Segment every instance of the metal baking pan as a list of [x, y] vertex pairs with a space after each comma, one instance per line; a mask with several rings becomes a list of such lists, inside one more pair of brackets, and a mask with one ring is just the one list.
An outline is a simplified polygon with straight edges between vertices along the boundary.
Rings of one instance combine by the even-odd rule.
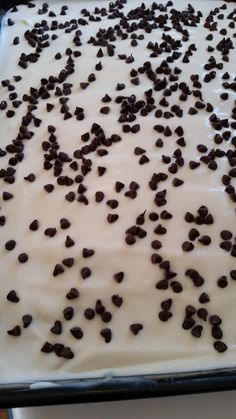
[[[97, 378], [50, 381], [44, 382], [36, 382], [9, 384], [0, 384], [0, 408], [26, 407], [33, 406], [42, 406], [60, 404], [85, 403], [90, 402], [125, 400], [139, 398], [148, 398], [219, 391], [231, 390], [236, 389], [236, 368], [208, 370], [192, 372], [178, 373], [139, 375], [127, 377], [118, 377], [110, 375], [102, 378]], [[12, 6], [27, 3], [27, 1], [19, 0], [0, 0], [0, 12], [4, 12]]]

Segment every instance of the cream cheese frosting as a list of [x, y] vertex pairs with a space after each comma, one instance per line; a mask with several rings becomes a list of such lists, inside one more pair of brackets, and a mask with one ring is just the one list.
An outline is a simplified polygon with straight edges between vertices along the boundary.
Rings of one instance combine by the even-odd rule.
[[[235, 87], [235, 49], [229, 49], [229, 61], [222, 60], [222, 50], [216, 47], [222, 39], [230, 38], [234, 46], [236, 30], [228, 17], [234, 10], [234, 4], [213, 0], [192, 2], [195, 17], [200, 10], [197, 26], [183, 26], [190, 36], [183, 34], [172, 27], [170, 10], [187, 11], [188, 1], [176, 0], [165, 9], [152, 7], [156, 16], [167, 13], [166, 32], [160, 26], [148, 32], [142, 26], [133, 31], [127, 31], [127, 39], [123, 39], [115, 33], [109, 44], [115, 45], [114, 55], [109, 55], [106, 46], [94, 45], [90, 38], [98, 39], [98, 31], [120, 24], [121, 17], [109, 18], [109, 1], [67, 1], [66, 14], [61, 14], [62, 2], [52, 1], [46, 9], [41, 1], [34, 2], [35, 7], [18, 6], [16, 12], [9, 11], [3, 19], [0, 43], [1, 100], [7, 103], [0, 106], [1, 141], [0, 169], [15, 168], [14, 183], [4, 180], [11, 172], [1, 176], [0, 229], [0, 372], [1, 382], [12, 382], [102, 376], [107, 373], [126, 375], [201, 370], [236, 366], [236, 332], [234, 321], [236, 310], [235, 208], [234, 191], [226, 192], [222, 177], [231, 173], [227, 182], [235, 188]], [[22, 140], [24, 157], [21, 162], [11, 164], [15, 154], [8, 146], [16, 139], [30, 103], [28, 98], [51, 76], [57, 77], [68, 62], [68, 56], [73, 60], [75, 70], [66, 78], [64, 92], [56, 94], [56, 86], [63, 90], [63, 83], [54, 82], [47, 99], [39, 97], [32, 112], [35, 118], [26, 128], [34, 133], [31, 138]], [[46, 21], [49, 46], [41, 49], [37, 62], [28, 62], [27, 68], [19, 67], [19, 56], [34, 53], [35, 48], [28, 43], [24, 34], [42, 20]], [[129, 97], [135, 95], [135, 101], [146, 101], [150, 88], [155, 108], [145, 116], [138, 112], [134, 122], [119, 122], [121, 104], [117, 96]], [[54, 134], [59, 148], [56, 152], [59, 162], [68, 156], [72, 159], [64, 162], [61, 175], [73, 180], [70, 186], [58, 184], [52, 168], [46, 171], [42, 143], [53, 144]], [[170, 75], [156, 72], [157, 78], [169, 81], [166, 90], [177, 82], [177, 91], [163, 97], [163, 88], [155, 91], [152, 79], [139, 69], [149, 61], [154, 72], [164, 61], [178, 79], [170, 81]], [[91, 143], [95, 136], [91, 129], [94, 123], [100, 125], [106, 139], [120, 137], [121, 141], [108, 143], [87, 154], [84, 149], [84, 158], [92, 161], [91, 171], [83, 175], [81, 149]], [[213, 218], [213, 224], [186, 222], [186, 211], [197, 217], [199, 208], [205, 206]], [[176, 51], [183, 54], [171, 63], [167, 59], [174, 51], [163, 45], [163, 34], [181, 42]], [[109, 322], [97, 312], [92, 320], [85, 317], [85, 309], [95, 310], [97, 300], [101, 300], [106, 312], [113, 316]], [[82, 174], [88, 206], [78, 200], [79, 194], [75, 177]], [[68, 349], [59, 357], [55, 350], [48, 353], [40, 351], [47, 341], [50, 345], [61, 344]], [[51, 30], [52, 22], [64, 23], [76, 19], [76, 29], [66, 33], [64, 27]], [[121, 9], [113, 7], [126, 15], [142, 4], [137, 0], [129, 0]], [[187, 306], [193, 306], [197, 312], [189, 316], [193, 321], [190, 330], [183, 329]], [[207, 16], [216, 8], [213, 21], [218, 23], [215, 32], [204, 26]], [[149, 184], [154, 172], [169, 175], [157, 184], [154, 191]], [[179, 83], [186, 83], [190, 90], [187, 100], [180, 100]], [[225, 152], [217, 155], [206, 164], [200, 159], [213, 149]], [[156, 194], [166, 189], [166, 205], [158, 206], [155, 201]], [[61, 112], [61, 97], [67, 98], [68, 112], [72, 115], [66, 120]], [[186, 271], [190, 269], [205, 280], [197, 286]], [[175, 276], [167, 280], [167, 290], [155, 287], [173, 271]], [[211, 56], [224, 66], [204, 68]], [[9, 96], [15, 92], [22, 103], [15, 109]], [[78, 298], [69, 300], [66, 296], [72, 287], [80, 292]], [[229, 122], [217, 128], [215, 119], [209, 120], [212, 114]], [[216, 341], [227, 346], [227, 350], [220, 354], [213, 346]], [[75, 327], [81, 329], [83, 336], [77, 340], [70, 330]], [[69, 307], [73, 307], [73, 317], [68, 321], [63, 311]], [[170, 108], [177, 104], [184, 112], [180, 118]], [[195, 43], [187, 63], [182, 62], [185, 52]], [[215, 71], [215, 78], [208, 83], [203, 78], [211, 71]], [[129, 245], [126, 232], [131, 226], [135, 226], [130, 235], [134, 245]], [[26, 315], [32, 316], [32, 322], [26, 328], [22, 319]], [[143, 212], [145, 222], [137, 228], [136, 219]], [[83, 108], [84, 119], [75, 117], [76, 108]], [[192, 75], [197, 75], [202, 88], [194, 87]], [[229, 139], [216, 142], [225, 130], [229, 132]], [[75, 259], [72, 267], [65, 266], [62, 261], [69, 258]], [[125, 194], [138, 186], [136, 199]], [[140, 124], [138, 132], [124, 132], [135, 124]], [[189, 230], [197, 229], [197, 238], [189, 240]], [[159, 256], [170, 263], [170, 269], [161, 266]], [[83, 249], [94, 249], [94, 254], [84, 258]], [[104, 193], [104, 199], [97, 203], [95, 197], [98, 191]], [[107, 222], [108, 214], [118, 214], [118, 220]], [[38, 220], [38, 229], [34, 231], [28, 227], [34, 220]], [[164, 311], [162, 302], [171, 299], [173, 304]], [[56, 229], [55, 236], [44, 235], [47, 228]], [[106, 343], [104, 329], [109, 329], [112, 339]], [[151, 244], [158, 239], [163, 247], [155, 250]], [[84, 90], [83, 85], [92, 73], [95, 77]], [[121, 271], [125, 274], [119, 283], [113, 276]], [[102, 20], [93, 22], [83, 9]], [[64, 197], [70, 192], [76, 195], [72, 203]], [[69, 221], [69, 228], [61, 228], [62, 218]], [[153, 222], [149, 215], [155, 211], [160, 218]], [[59, 335], [50, 330], [59, 321]], [[163, 49], [152, 56], [150, 46]], [[16, 90], [10, 91], [4, 80], [9, 80]], [[191, 160], [201, 164], [194, 170], [190, 168]], [[207, 147], [207, 152], [198, 152], [199, 143]], [[213, 161], [217, 163], [217, 169], [212, 171], [208, 164]], [[55, 185], [50, 194], [44, 187], [49, 184]], [[101, 99], [107, 94], [112, 99], [105, 104]], [[205, 105], [202, 110], [195, 107], [197, 100]], [[16, 243], [12, 250], [6, 249], [12, 239]], [[158, 103], [164, 98], [170, 104], [164, 107]], [[143, 7], [151, 8], [154, 3], [148, 0]], [[5, 113], [14, 109], [15, 115], [9, 118]], [[117, 193], [116, 182], [125, 184]], [[106, 167], [105, 173], [99, 176], [99, 167]], [[182, 136], [187, 146], [176, 143]], [[15, 291], [19, 301], [12, 299], [11, 291]], [[86, 133], [90, 133], [88, 142], [81, 138]], [[79, 29], [77, 45], [72, 40]], [[117, 84], [126, 84], [123, 90], [117, 90]], [[207, 103], [212, 105], [213, 111], [206, 112]], [[99, 112], [102, 107], [108, 107], [107, 114]], [[203, 94], [200, 98], [192, 93], [198, 90]], [[139, 162], [142, 155], [147, 156], [147, 162]], [[13, 198], [6, 200], [5, 192], [12, 194]], [[161, 127], [170, 129], [171, 135], [165, 133]], [[166, 211], [173, 216], [168, 219], [162, 211]], [[146, 151], [138, 156], [137, 147]], [[129, 81], [138, 77], [139, 85]], [[191, 114], [190, 108], [198, 109], [196, 114]], [[107, 14], [101, 15], [102, 8], [107, 8]], [[137, 17], [128, 23], [141, 22]], [[97, 57], [100, 47], [104, 56]], [[55, 106], [47, 111], [47, 103]], [[159, 224], [168, 231], [163, 234]], [[38, 9], [47, 11], [40, 16]], [[107, 150], [102, 156], [98, 149]], [[205, 40], [211, 33], [214, 39]], [[172, 112], [170, 119], [164, 112]], [[14, 75], [22, 78], [15, 82]], [[206, 50], [210, 44], [214, 51]], [[188, 252], [189, 244], [195, 248]], [[61, 59], [54, 58], [60, 52]], [[131, 64], [125, 61], [131, 56]]]

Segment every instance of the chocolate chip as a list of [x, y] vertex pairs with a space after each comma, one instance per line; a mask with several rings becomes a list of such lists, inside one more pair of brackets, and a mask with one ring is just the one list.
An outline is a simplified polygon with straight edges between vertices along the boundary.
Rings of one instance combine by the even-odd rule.
[[197, 229], [193, 228], [189, 231], [188, 238], [189, 236], [189, 240], [193, 241], [198, 237], [199, 237], [200, 234]]
[[130, 234], [128, 235], [127, 235], [125, 240], [128, 245], [132, 245], [135, 244], [136, 240], [134, 236]]
[[23, 315], [22, 319], [23, 323], [23, 327], [26, 328], [30, 325], [33, 319], [31, 315], [27, 314]]
[[184, 182], [184, 181], [178, 178], [174, 178], [172, 182], [173, 186], [176, 187], [181, 186]]
[[230, 241], [224, 241], [220, 243], [220, 247], [224, 250], [228, 251], [229, 252], [231, 250], [232, 244]]
[[143, 325], [139, 323], [134, 323], [130, 325], [130, 329], [133, 334], [133, 335], [137, 335], [143, 328]]
[[53, 326], [50, 330], [53, 334], [58, 335], [60, 335], [62, 332], [62, 325], [61, 321], [57, 320], [57, 322], [56, 320]]
[[22, 253], [18, 255], [18, 261], [21, 263], [26, 263], [28, 260], [28, 255], [26, 253]]
[[154, 252], [151, 256], [151, 260], [152, 264], [158, 264], [162, 262], [162, 257], [159, 255], [155, 253]]
[[193, 222], [194, 221], [194, 217], [190, 212], [186, 212], [185, 215], [185, 221], [189, 223]]
[[191, 333], [194, 337], [199, 338], [201, 337], [203, 328], [201, 325], [197, 325], [193, 327], [191, 331]]
[[182, 328], [185, 330], [188, 330], [192, 328], [194, 326], [195, 322], [196, 321], [191, 318], [187, 318], [185, 319], [184, 320], [182, 324]]
[[227, 277], [225, 276], [221, 276], [219, 279], [218, 277], [217, 284], [219, 288], [223, 288], [227, 287], [228, 283]]
[[100, 331], [100, 335], [104, 338], [105, 342], [105, 343], [109, 343], [110, 342], [112, 338], [112, 334], [111, 329], [107, 328], [105, 328]]
[[61, 356], [66, 359], [72, 359], [74, 358], [74, 354], [69, 347], [64, 347], [61, 351], [60, 356]]
[[42, 346], [41, 351], [41, 352], [45, 353], [49, 353], [53, 352], [54, 348], [53, 350], [53, 345], [48, 342], [44, 342], [46, 343]]
[[181, 284], [177, 281], [172, 281], [170, 285], [171, 285], [173, 292], [178, 293], [182, 292], [183, 289]]
[[36, 177], [35, 176], [33, 173], [29, 174], [28, 176], [24, 177], [24, 179], [32, 183], [33, 182], [34, 182]]
[[86, 258], [90, 257], [94, 255], [95, 251], [92, 249], [83, 248], [83, 252], [82, 253], [84, 258]]
[[14, 195], [8, 192], [6, 192], [4, 191], [2, 195], [4, 201], [6, 201], [12, 199]]
[[236, 280], [236, 270], [231, 270], [230, 273], [230, 277], [234, 280]]
[[199, 302], [202, 304], [208, 303], [210, 300], [210, 298], [208, 294], [204, 292], [199, 296]]
[[81, 275], [83, 279], [85, 279], [91, 276], [91, 269], [87, 267], [83, 267], [80, 272]]
[[109, 200], [105, 203], [112, 209], [114, 209], [118, 207], [119, 203], [117, 200], [113, 199], [111, 200]]
[[217, 315], [211, 315], [209, 318], [210, 323], [214, 326], [219, 326], [222, 322], [221, 318]]
[[155, 228], [155, 231], [154, 229], [155, 234], [163, 235], [166, 234], [167, 230], [167, 229], [160, 224]]
[[157, 282], [156, 287], [157, 289], [161, 289], [164, 290], [168, 289], [168, 285], [169, 285], [167, 280], [163, 279], [164, 280], [159, 280], [161, 281]]
[[124, 277], [124, 272], [120, 271], [120, 272], [114, 274], [113, 277], [117, 283], [121, 283], [123, 281]]
[[92, 308], [88, 308], [84, 311], [84, 315], [87, 320], [92, 320], [95, 316], [95, 312]]
[[229, 230], [222, 230], [220, 234], [222, 239], [225, 240], [229, 240], [231, 239], [233, 235], [232, 234]]
[[149, 162], [151, 160], [144, 154], [140, 157], [139, 162], [140, 163], [138, 164], [143, 165]]
[[149, 215], [149, 219], [152, 221], [157, 221], [159, 219], [159, 215], [157, 213], [153, 212], [152, 211]]
[[188, 252], [193, 250], [194, 248], [194, 247], [193, 243], [186, 241], [182, 244], [182, 247], [183, 251]]
[[44, 185], [44, 190], [45, 188], [46, 192], [51, 193], [53, 191], [54, 187], [55, 186], [51, 184], [48, 184]]
[[159, 319], [163, 322], [166, 322], [167, 321], [173, 316], [171, 312], [164, 310], [160, 312], [159, 311], [158, 317], [159, 315]]
[[9, 251], [13, 250], [15, 248], [16, 244], [17, 243], [13, 240], [10, 240], [6, 242], [5, 245], [5, 249]]
[[65, 320], [69, 320], [68, 321], [72, 319], [74, 314], [74, 311], [73, 307], [69, 307], [71, 306], [67, 307], [63, 310], [63, 313]]
[[146, 151], [146, 150], [140, 147], [135, 147], [134, 152], [135, 155], [141, 155], [145, 153]]
[[116, 295], [112, 295], [111, 299], [113, 303], [116, 307], [120, 307], [121, 306], [123, 302], [123, 298], [121, 297], [117, 294]]
[[8, 301], [16, 303], [20, 301], [20, 300], [15, 290], [11, 290], [7, 295], [7, 297], [6, 297]]
[[47, 236], [52, 238], [53, 237], [54, 237], [57, 231], [56, 228], [52, 228], [48, 227], [50, 228], [45, 229], [44, 234]]
[[202, 320], [206, 321], [208, 314], [207, 310], [203, 308], [201, 308], [197, 310], [197, 314], [199, 318], [204, 319]]
[[70, 202], [73, 202], [75, 198], [75, 193], [73, 191], [69, 192], [69, 193], [65, 195], [66, 200]]
[[167, 311], [171, 308], [172, 304], [172, 302], [173, 302], [171, 298], [170, 298], [166, 300], [163, 300], [161, 303], [161, 308], [166, 311]]
[[95, 201], [99, 203], [100, 202], [104, 199], [104, 195], [105, 196], [103, 192], [99, 191], [98, 190], [95, 194]]
[[156, 250], [160, 249], [162, 246], [161, 242], [159, 240], [155, 240], [151, 242], [151, 247]]
[[212, 337], [215, 339], [219, 340], [223, 338], [223, 334], [222, 329], [218, 326], [213, 326], [212, 329]]
[[62, 265], [58, 264], [56, 264], [53, 271], [53, 276], [55, 276], [55, 277], [63, 273], [64, 271], [64, 269]]
[[106, 311], [104, 311], [101, 316], [103, 322], [107, 323], [111, 321], [112, 317], [112, 314], [110, 312]]
[[78, 339], [78, 340], [83, 338], [83, 332], [81, 328], [79, 327], [74, 327], [70, 329], [70, 332], [74, 338]]
[[17, 337], [21, 335], [21, 330], [19, 326], [16, 326], [12, 329], [7, 331], [7, 333], [11, 336]]
[[75, 245], [75, 243], [73, 239], [68, 235], [67, 236], [65, 242], [65, 247], [69, 248]]
[[217, 352], [221, 353], [225, 352], [228, 348], [226, 344], [224, 342], [220, 341], [215, 341], [213, 345], [214, 347], [217, 351]]
[[79, 295], [79, 291], [75, 288], [71, 288], [69, 292], [66, 294], [66, 298], [69, 300], [72, 300], [78, 298], [80, 294]]
[[199, 242], [204, 245], [208, 246], [211, 242], [211, 238], [209, 236], [206, 235], [202, 236], [199, 240], [198, 238], [198, 242]]
[[100, 177], [106, 172], [106, 168], [101, 166], [98, 166], [98, 174]]

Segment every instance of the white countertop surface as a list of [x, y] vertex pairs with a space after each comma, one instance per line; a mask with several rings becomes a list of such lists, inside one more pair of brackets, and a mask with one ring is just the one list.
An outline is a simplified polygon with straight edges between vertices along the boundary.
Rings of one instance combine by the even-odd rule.
[[149, 399], [145, 399], [127, 401], [94, 403], [88, 404], [56, 406], [18, 409], [13, 409], [13, 415], [14, 419], [60, 419], [64, 418], [77, 419], [163, 419], [221, 419], [225, 418], [230, 419], [236, 419], [236, 391], [213, 393], [194, 395]]

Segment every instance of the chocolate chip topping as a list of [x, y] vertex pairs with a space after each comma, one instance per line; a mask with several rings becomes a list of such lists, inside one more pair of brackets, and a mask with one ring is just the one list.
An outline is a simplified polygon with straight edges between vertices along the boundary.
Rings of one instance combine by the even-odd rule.
[[135, 336], [140, 333], [140, 332], [143, 328], [143, 325], [139, 323], [134, 323], [130, 325], [130, 329], [133, 335], [135, 335]]
[[15, 290], [11, 290], [7, 295], [7, 300], [11, 302], [18, 303], [20, 300]]
[[81, 328], [79, 327], [72, 327], [70, 330], [70, 332], [74, 338], [79, 340], [83, 338], [83, 332]]
[[107, 328], [105, 328], [101, 330], [100, 333], [100, 334], [103, 338], [105, 342], [105, 343], [109, 343], [111, 341], [112, 337], [112, 333], [111, 329]]

